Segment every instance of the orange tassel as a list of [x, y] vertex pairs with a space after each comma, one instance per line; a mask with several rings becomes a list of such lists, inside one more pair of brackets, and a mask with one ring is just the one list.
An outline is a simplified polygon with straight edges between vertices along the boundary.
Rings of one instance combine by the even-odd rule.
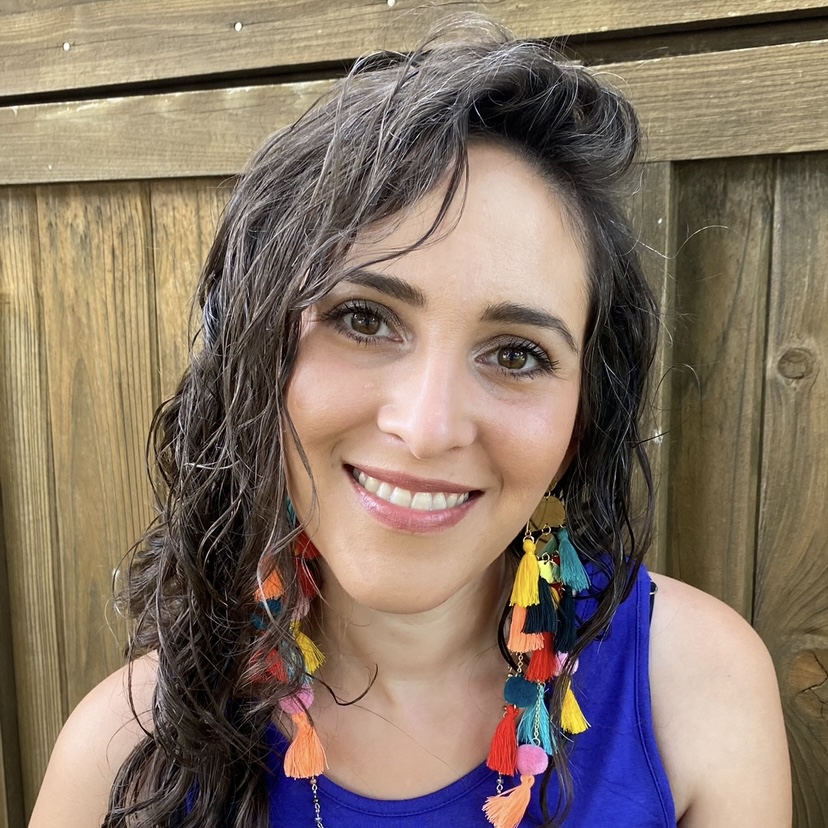
[[516, 773], [517, 753], [517, 729], [516, 722], [520, 711], [516, 706], [509, 704], [501, 721], [497, 727], [492, 740], [487, 760], [487, 767], [503, 775], [512, 776]]
[[532, 653], [525, 675], [526, 680], [532, 682], [545, 682], [556, 675], [557, 667], [557, 659], [554, 652], [552, 633], [541, 633], [544, 643], [543, 648]]
[[516, 605], [512, 609], [508, 645], [509, 650], [514, 653], [526, 653], [541, 649], [543, 646], [543, 639], [541, 633], [527, 633], [523, 632], [526, 616], [526, 608]]
[[497, 828], [517, 828], [526, 813], [531, 797], [531, 789], [534, 783], [534, 775], [522, 775], [519, 786], [496, 796], [489, 797], [483, 807], [484, 813], [491, 824]]
[[295, 730], [293, 739], [287, 750], [284, 761], [284, 769], [286, 776], [293, 778], [308, 778], [320, 775], [324, 772], [327, 766], [324, 750], [315, 729], [312, 725], [306, 712], [291, 715]]
[[277, 599], [281, 597], [283, 593], [283, 585], [279, 571], [274, 568], [268, 576], [264, 580], [261, 586], [257, 591], [257, 601], [263, 603], [270, 599]]

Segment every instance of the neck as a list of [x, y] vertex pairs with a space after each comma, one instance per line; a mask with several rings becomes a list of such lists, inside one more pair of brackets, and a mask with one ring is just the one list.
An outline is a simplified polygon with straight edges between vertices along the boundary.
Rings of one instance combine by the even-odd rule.
[[[312, 634], [327, 657], [320, 671], [312, 715], [328, 759], [327, 777], [352, 791], [376, 798], [410, 798], [443, 788], [482, 762], [503, 709], [503, 685], [508, 670], [497, 645], [498, 628], [508, 588], [507, 563], [503, 555], [475, 579], [438, 606], [420, 612], [404, 614], [381, 611], [358, 602], [346, 594], [323, 564], [323, 592], [317, 603]], [[336, 697], [321, 690], [324, 683]]]
[[323, 587], [314, 625], [316, 638], [327, 659], [319, 675], [339, 696], [347, 699], [362, 695], [374, 675], [370, 693], [376, 699], [383, 697], [390, 702], [410, 700], [418, 691], [429, 694], [437, 684], [443, 687], [455, 677], [467, 684], [470, 679], [488, 684], [491, 674], [501, 688], [506, 668], [497, 646], [497, 639], [506, 593], [507, 574], [505, 559], [501, 556], [480, 577], [438, 606], [419, 613], [399, 614], [379, 611], [358, 603], [343, 591], [330, 571], [323, 570]]

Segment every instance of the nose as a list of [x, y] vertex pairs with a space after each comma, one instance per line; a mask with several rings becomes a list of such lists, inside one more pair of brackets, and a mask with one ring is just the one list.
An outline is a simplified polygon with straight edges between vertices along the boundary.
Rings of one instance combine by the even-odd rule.
[[414, 361], [402, 360], [386, 379], [383, 397], [378, 412], [378, 425], [381, 431], [393, 435], [404, 442], [411, 454], [419, 459], [433, 458], [453, 449], [471, 445], [477, 437], [477, 422], [472, 382], [461, 361], [454, 362], [443, 352], [422, 354]]

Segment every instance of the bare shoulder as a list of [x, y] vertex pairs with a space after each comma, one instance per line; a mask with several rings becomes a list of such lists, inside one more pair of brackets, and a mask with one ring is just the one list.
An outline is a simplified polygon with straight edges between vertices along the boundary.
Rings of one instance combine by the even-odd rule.
[[[152, 697], [155, 686], [157, 663], [153, 655], [148, 655], [136, 660], [108, 677], [87, 694], [74, 710], [65, 724], [55, 745], [28, 828], [40, 828], [59, 824], [68, 828], [99, 828], [106, 813], [109, 793], [117, 771], [135, 746], [145, 736], [142, 727], [150, 728]], [[136, 721], [129, 698], [128, 683], [130, 669], [132, 674], [132, 692], [135, 709], [139, 716]]]
[[650, 668], [653, 714], [657, 739], [673, 793], [681, 828], [725, 828], [783, 828], [791, 825], [791, 793], [789, 759], [776, 675], [769, 653], [756, 632], [738, 614], [717, 599], [676, 580], [655, 574], [651, 575], [658, 587], [651, 627], [651, 657]]

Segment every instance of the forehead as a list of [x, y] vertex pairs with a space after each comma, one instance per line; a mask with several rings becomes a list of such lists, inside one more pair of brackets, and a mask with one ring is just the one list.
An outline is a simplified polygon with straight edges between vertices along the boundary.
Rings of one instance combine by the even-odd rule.
[[[475, 144], [468, 149], [468, 179], [455, 196], [443, 221], [427, 242], [382, 264], [378, 267], [415, 284], [425, 295], [438, 302], [456, 300], [459, 291], [466, 306], [474, 308], [510, 301], [538, 305], [556, 313], [568, 312], [570, 325], [582, 334], [585, 327], [589, 300], [587, 260], [575, 212], [537, 168], [507, 148], [492, 144]], [[364, 235], [350, 251], [348, 265], [359, 265], [417, 245], [437, 220], [446, 191], [440, 187], [390, 223]]]

